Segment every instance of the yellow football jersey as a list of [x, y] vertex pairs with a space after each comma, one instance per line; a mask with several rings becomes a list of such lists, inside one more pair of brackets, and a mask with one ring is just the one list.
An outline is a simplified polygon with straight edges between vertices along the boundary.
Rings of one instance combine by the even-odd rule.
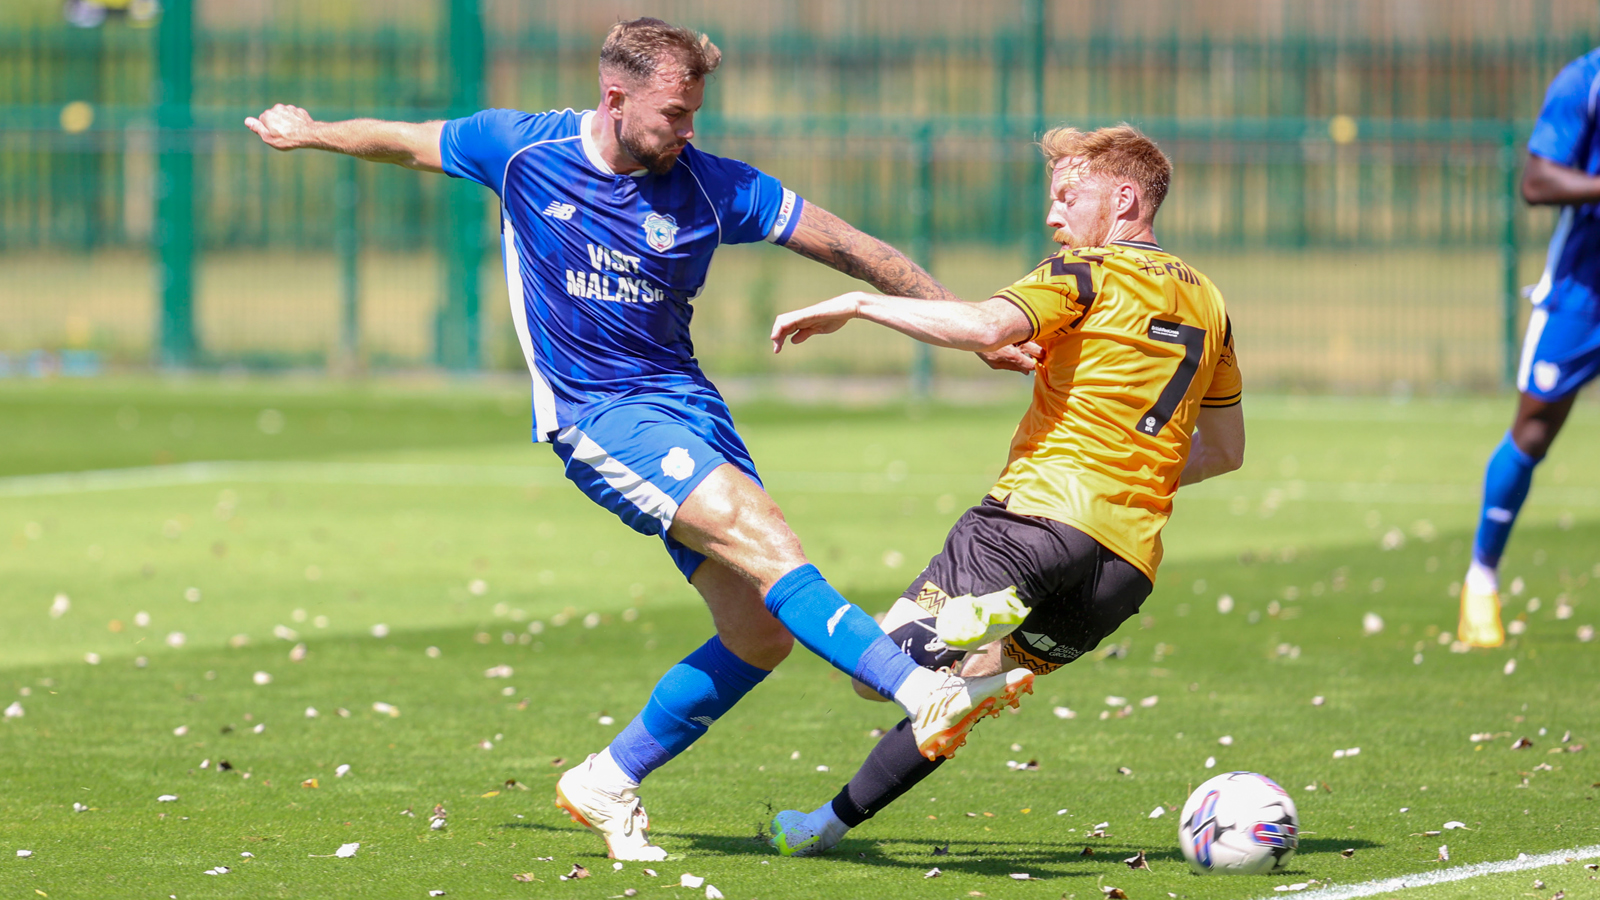
[[1013, 512], [1065, 522], [1087, 533], [1154, 579], [1162, 554], [1160, 533], [1170, 514], [1200, 407], [1227, 407], [1241, 402], [1241, 382], [1222, 296], [1210, 280], [1155, 244], [1127, 241], [1103, 247], [1061, 251], [996, 296], [1012, 302], [1025, 313], [1045, 354], [1037, 370], [1032, 402], [1013, 437], [1007, 468], [991, 493]]

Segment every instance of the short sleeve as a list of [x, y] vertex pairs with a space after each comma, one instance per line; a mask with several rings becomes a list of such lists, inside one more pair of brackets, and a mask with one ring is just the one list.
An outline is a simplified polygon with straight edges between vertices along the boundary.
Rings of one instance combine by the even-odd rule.
[[507, 164], [512, 155], [540, 138], [540, 133], [556, 114], [536, 114], [504, 109], [488, 109], [464, 118], [446, 121], [441, 134], [440, 149], [443, 170], [449, 175], [470, 180], [500, 192]]
[[1583, 64], [1587, 57], [1566, 66], [1552, 81], [1530, 138], [1528, 148], [1530, 152], [1557, 164], [1571, 168], [1581, 168], [1585, 151], [1594, 127], [1593, 94], [1596, 78], [1591, 66]]
[[1226, 327], [1221, 351], [1212, 374], [1211, 382], [1201, 402], [1203, 408], [1223, 408], [1239, 404], [1242, 399], [1242, 381], [1234, 347], [1233, 334], [1230, 319]]
[[1032, 327], [1029, 341], [1076, 329], [1088, 312], [1095, 296], [1091, 263], [1066, 255], [1049, 258], [1026, 277], [997, 293], [994, 298], [1008, 300], [1025, 314]]
[[775, 178], [743, 162], [699, 153], [684, 158], [716, 209], [723, 244], [737, 244], [767, 241], [781, 245], [787, 243], [799, 222], [804, 201]]

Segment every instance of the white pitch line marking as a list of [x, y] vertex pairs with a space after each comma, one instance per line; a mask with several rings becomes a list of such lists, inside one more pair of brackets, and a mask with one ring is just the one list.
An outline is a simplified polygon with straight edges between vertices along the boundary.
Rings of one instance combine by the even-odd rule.
[[[244, 483], [335, 484], [390, 486], [500, 486], [517, 487], [552, 484], [564, 479], [560, 469], [547, 465], [497, 465], [278, 461], [199, 461], [179, 464], [0, 477], [0, 499], [239, 482]], [[1243, 495], [1252, 500], [1276, 491], [1284, 503], [1315, 503], [1441, 505], [1478, 506], [1481, 502], [1480, 484], [1418, 484], [1252, 480], [1224, 478], [1186, 489], [1179, 495], [1185, 499], [1219, 501]], [[915, 475], [895, 484], [880, 473], [769, 471], [763, 476], [775, 489], [810, 493], [932, 493], [958, 491], [980, 492], [993, 482], [950, 474]], [[1600, 508], [1600, 489], [1574, 486], [1535, 486], [1529, 501], [1566, 510]]]
[[[1449, 883], [1486, 875], [1510, 873], [1600, 857], [1600, 844], [1532, 856], [1520, 855], [1517, 859], [1481, 863], [1343, 886], [1331, 886], [1293, 895], [1304, 900], [1350, 900], [1382, 893]], [[1277, 900], [1286, 894], [1278, 893], [1261, 897], [1256, 900]]]

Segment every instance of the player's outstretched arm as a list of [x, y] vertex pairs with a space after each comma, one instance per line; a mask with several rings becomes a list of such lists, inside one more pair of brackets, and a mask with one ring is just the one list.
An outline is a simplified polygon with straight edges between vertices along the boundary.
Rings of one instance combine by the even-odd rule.
[[247, 117], [244, 124], [270, 146], [281, 151], [308, 148], [340, 153], [371, 161], [390, 163], [417, 170], [443, 173], [440, 145], [443, 122], [406, 123], [369, 119], [359, 119], [336, 122], [319, 122], [302, 108], [278, 103], [257, 117]]
[[1245, 429], [1241, 403], [1226, 407], [1200, 409], [1188, 459], [1180, 480], [1180, 486], [1195, 484], [1208, 478], [1234, 471], [1242, 466], [1245, 446]]
[[[892, 246], [859, 230], [816, 204], [808, 202], [803, 208], [800, 221], [786, 246], [801, 255], [871, 284], [885, 294], [901, 297], [960, 302], [958, 298], [918, 265]], [[1040, 350], [1036, 344], [1029, 343], [1018, 346], [1006, 344], [977, 353], [991, 368], [1029, 373], [1035, 369]]]
[[780, 352], [786, 338], [798, 345], [814, 335], [832, 333], [855, 317], [881, 324], [928, 344], [960, 350], [990, 351], [1026, 340], [1032, 334], [1032, 326], [1025, 314], [1009, 301], [997, 298], [980, 303], [969, 303], [955, 299], [930, 299], [884, 296], [860, 292], [851, 292], [805, 308], [780, 315], [775, 321], [771, 334], [774, 352]]

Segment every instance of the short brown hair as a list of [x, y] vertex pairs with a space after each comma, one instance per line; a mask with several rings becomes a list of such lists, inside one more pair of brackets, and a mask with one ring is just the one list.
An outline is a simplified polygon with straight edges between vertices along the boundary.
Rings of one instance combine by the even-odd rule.
[[1172, 174], [1171, 162], [1155, 143], [1133, 126], [1124, 123], [1086, 133], [1068, 125], [1049, 130], [1037, 144], [1048, 160], [1052, 172], [1059, 161], [1066, 158], [1080, 158], [1084, 160], [1090, 173], [1131, 181], [1138, 185], [1144, 200], [1151, 206], [1148, 219], [1152, 220], [1167, 194]]
[[618, 23], [611, 28], [602, 46], [599, 59], [602, 72], [610, 71], [643, 80], [653, 78], [667, 63], [675, 63], [681, 70], [681, 76], [684, 81], [698, 80], [714, 72], [721, 62], [721, 52], [707, 36], [691, 29], [672, 25], [658, 18], [642, 17]]

